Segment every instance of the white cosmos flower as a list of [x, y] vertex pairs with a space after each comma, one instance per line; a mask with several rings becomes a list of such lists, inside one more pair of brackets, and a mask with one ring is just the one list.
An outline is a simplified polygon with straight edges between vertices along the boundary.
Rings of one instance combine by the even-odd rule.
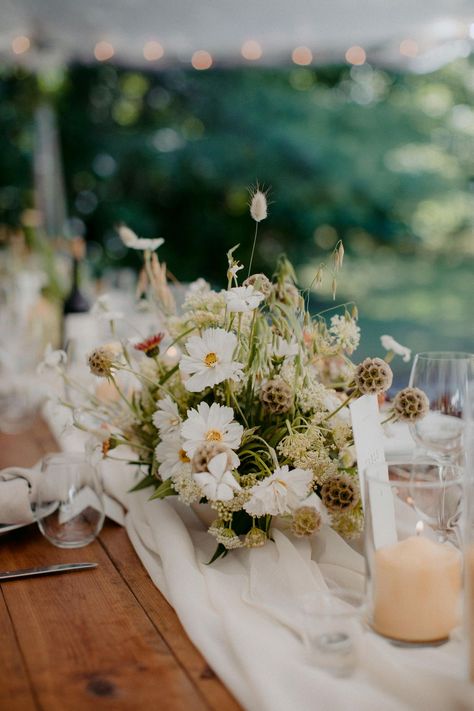
[[56, 370], [60, 370], [60, 366], [67, 364], [67, 353], [63, 350], [54, 350], [50, 344], [47, 344], [44, 354], [42, 362], [39, 363], [37, 367], [37, 373], [41, 374], [50, 369]]
[[182, 356], [179, 366], [182, 373], [192, 376], [184, 382], [185, 388], [191, 392], [199, 392], [208, 387], [212, 387], [225, 380], [230, 379], [238, 382], [243, 376], [243, 364], [232, 360], [237, 343], [236, 335], [221, 328], [210, 328], [203, 331], [202, 337], [192, 335], [185, 344], [188, 354]]
[[271, 343], [270, 345], [272, 352], [275, 356], [282, 358], [292, 358], [298, 355], [299, 349], [298, 343], [294, 337], [289, 341], [285, 340], [282, 336], [276, 336], [276, 344], [272, 347]]
[[297, 506], [308, 496], [311, 482], [313, 478], [313, 472], [297, 468], [289, 471], [289, 467], [286, 465], [276, 469], [274, 473], [254, 486], [250, 489], [251, 497], [242, 507], [252, 516], [277, 515], [288, 513]]
[[173, 433], [179, 433], [179, 429], [182, 421], [178, 409], [177, 405], [168, 394], [157, 402], [157, 409], [153, 415], [152, 418], [153, 423], [160, 432], [161, 436]]
[[228, 454], [224, 452], [214, 457], [208, 464], [208, 472], [193, 473], [193, 477], [200, 487], [207, 498], [212, 501], [228, 501], [232, 499], [234, 495], [234, 491], [240, 491], [241, 487], [237, 482], [232, 473], [228, 468]]
[[230, 312], [247, 312], [255, 309], [260, 303], [264, 299], [264, 295], [252, 286], [241, 286], [239, 287], [234, 287], [224, 292], [224, 296], [226, 301], [227, 307]]
[[107, 321], [113, 321], [125, 318], [123, 312], [113, 310], [111, 303], [111, 296], [108, 294], [102, 294], [96, 301], [92, 307], [90, 312], [92, 316], [95, 316], [98, 320]]
[[179, 434], [173, 434], [164, 438], [155, 448], [155, 455], [157, 460], [160, 464], [158, 469], [159, 473], [163, 480], [172, 477], [180, 475], [185, 471], [190, 470], [190, 460], [185, 451]]
[[138, 250], [147, 250], [154, 251], [164, 243], [164, 238], [149, 239], [139, 238], [131, 229], [124, 225], [120, 225], [117, 229], [119, 235], [122, 241], [127, 247]]
[[[183, 447], [187, 454], [191, 458], [199, 446], [205, 442], [212, 441], [221, 442], [232, 450], [237, 449], [240, 445], [244, 429], [241, 425], [234, 421], [234, 412], [232, 408], [214, 403], [210, 406], [205, 402], [201, 402], [196, 409], [188, 410], [188, 419], [181, 425], [181, 434], [184, 441]], [[233, 466], [238, 466], [239, 462], [237, 456], [233, 453], [232, 462]]]
[[390, 351], [402, 357], [403, 361], [408, 362], [411, 357], [411, 349], [408, 348], [398, 343], [392, 336], [388, 335], [382, 335], [380, 339], [382, 346], [385, 350]]

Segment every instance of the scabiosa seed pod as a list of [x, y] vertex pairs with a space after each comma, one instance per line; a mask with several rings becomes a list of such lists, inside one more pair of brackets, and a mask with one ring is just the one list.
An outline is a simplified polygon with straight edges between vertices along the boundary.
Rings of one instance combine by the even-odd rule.
[[267, 541], [267, 537], [266, 533], [262, 530], [255, 526], [250, 529], [250, 530], [246, 535], [244, 541], [244, 546], [248, 548], [254, 548], [261, 547], [265, 545]]
[[243, 282], [243, 286], [251, 286], [264, 295], [265, 299], [269, 297], [272, 291], [272, 284], [265, 274], [261, 273], [257, 273], [250, 276]]
[[293, 517], [291, 525], [291, 529], [293, 534], [298, 537], [302, 537], [311, 535], [320, 530], [322, 523], [322, 518], [320, 513], [312, 506], [302, 506], [293, 513]]
[[425, 417], [429, 410], [429, 400], [425, 393], [420, 389], [415, 387], [407, 387], [398, 392], [394, 399], [393, 406], [393, 410], [397, 418], [395, 419], [410, 422], [414, 422]]
[[88, 364], [91, 372], [98, 377], [111, 378], [113, 374], [114, 360], [117, 353], [109, 346], [102, 346], [97, 348], [88, 355]]
[[274, 414], [281, 414], [287, 412], [291, 409], [293, 402], [293, 392], [289, 384], [281, 378], [274, 378], [263, 384], [260, 391], [260, 399], [265, 409]]
[[227, 446], [224, 443], [216, 441], [208, 441], [201, 444], [196, 450], [192, 459], [192, 468], [193, 472], [204, 472], [208, 471], [208, 464], [216, 455], [223, 453], [227, 453], [228, 457], [228, 465], [229, 469], [232, 469], [232, 461], [231, 452]]
[[250, 213], [255, 222], [259, 222], [267, 218], [267, 203], [266, 196], [261, 190], [257, 188], [253, 193], [251, 197], [250, 208]]
[[358, 390], [363, 394], [376, 394], [384, 392], [391, 386], [393, 379], [393, 374], [389, 365], [383, 360], [379, 358], [367, 358], [357, 366], [354, 377]]
[[330, 478], [322, 485], [321, 492], [321, 499], [329, 511], [338, 513], [352, 510], [356, 507], [360, 499], [360, 494], [359, 487], [356, 481], [346, 473], [342, 472]]

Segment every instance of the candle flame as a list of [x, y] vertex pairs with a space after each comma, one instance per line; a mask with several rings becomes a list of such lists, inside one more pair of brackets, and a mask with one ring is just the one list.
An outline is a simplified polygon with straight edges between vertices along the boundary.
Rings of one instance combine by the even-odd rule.
[[422, 521], [418, 521], [416, 525], [416, 535], [418, 536], [422, 533], [424, 529], [424, 525]]

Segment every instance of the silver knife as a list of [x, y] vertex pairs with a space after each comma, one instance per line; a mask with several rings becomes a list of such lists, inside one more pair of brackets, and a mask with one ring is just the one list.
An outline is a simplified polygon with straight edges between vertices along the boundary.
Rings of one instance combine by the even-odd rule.
[[0, 571], [0, 581], [4, 581], [21, 578], [46, 574], [60, 573], [67, 571], [74, 571], [88, 569], [97, 567], [98, 563], [90, 563], [87, 562], [81, 563], [61, 564], [43, 567], [21, 569], [14, 571]]

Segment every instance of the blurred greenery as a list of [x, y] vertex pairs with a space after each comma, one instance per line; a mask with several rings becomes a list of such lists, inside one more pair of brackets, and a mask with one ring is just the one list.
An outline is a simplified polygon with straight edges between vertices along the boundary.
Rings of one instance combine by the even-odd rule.
[[[342, 237], [349, 259], [339, 279], [339, 297], [355, 300], [368, 329], [361, 351], [374, 350], [379, 333], [387, 331], [416, 350], [429, 347], [472, 348], [472, 301], [474, 153], [474, 60], [461, 59], [430, 75], [397, 73], [369, 66], [312, 68], [184, 70], [161, 72], [132, 71], [107, 64], [45, 73], [36, 78], [20, 69], [4, 69], [0, 76], [0, 223], [19, 224], [23, 209], [33, 201], [31, 173], [34, 107], [46, 99], [56, 107], [60, 130], [71, 230], [85, 233], [89, 242], [89, 259], [96, 275], [109, 265], [138, 264], [138, 255], [126, 253], [112, 227], [122, 220], [143, 237], [163, 236], [166, 241], [159, 254], [183, 281], [202, 275], [222, 284], [226, 250], [240, 242], [239, 259], [249, 259], [253, 231], [247, 212], [247, 187], [257, 181], [270, 189], [270, 218], [261, 224], [255, 267], [271, 273], [277, 253], [284, 250], [297, 265], [303, 286], [311, 284], [316, 266]], [[326, 305], [331, 299], [327, 289], [315, 300]]]

